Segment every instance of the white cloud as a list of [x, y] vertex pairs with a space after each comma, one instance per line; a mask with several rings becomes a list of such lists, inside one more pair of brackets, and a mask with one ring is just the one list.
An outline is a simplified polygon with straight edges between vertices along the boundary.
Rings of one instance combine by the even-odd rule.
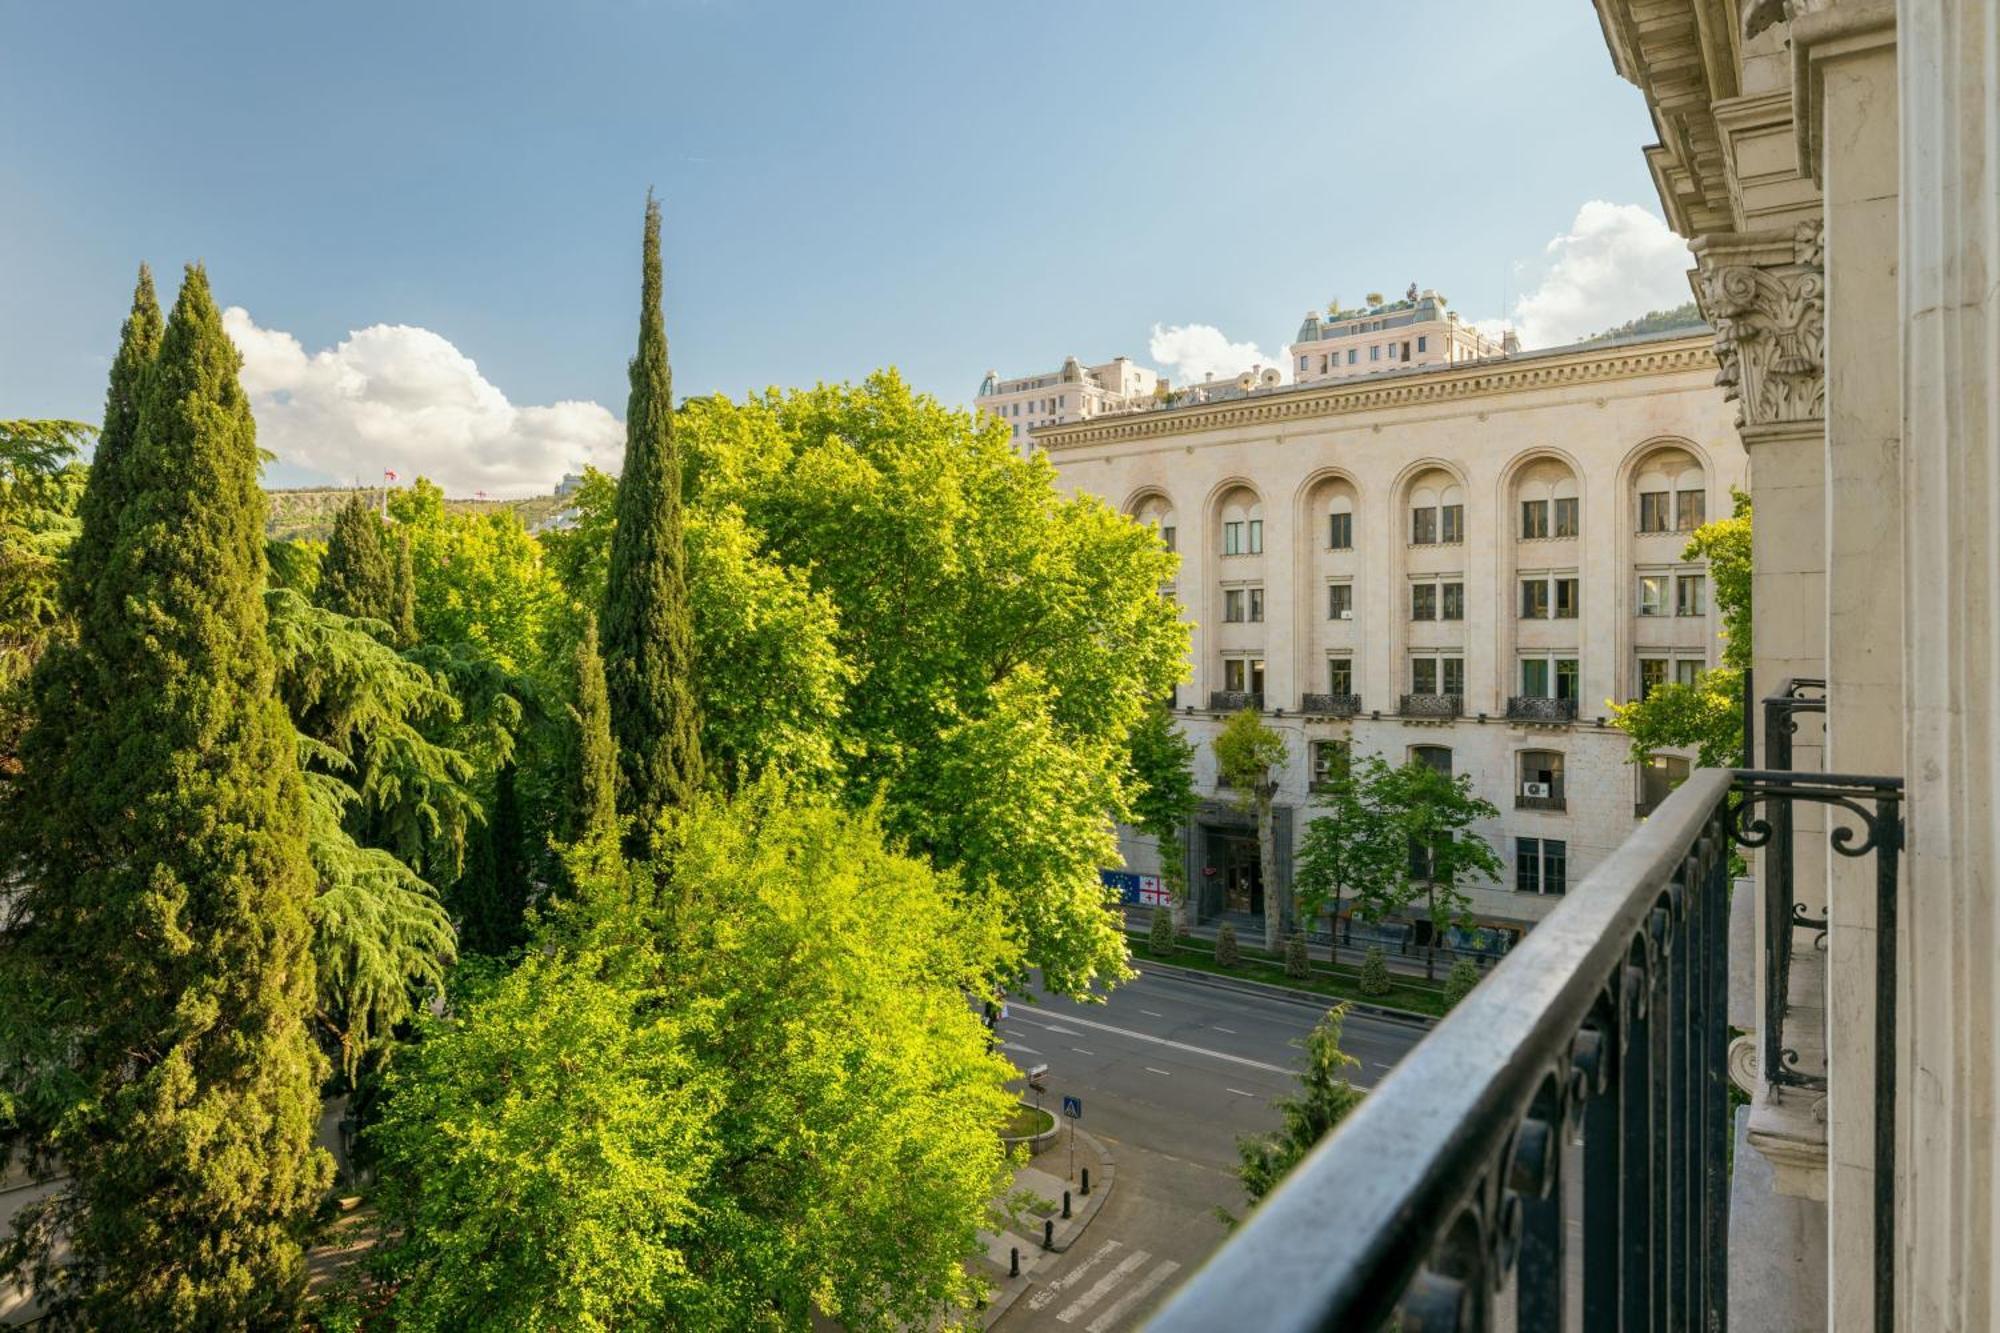
[[[1692, 296], [1685, 275], [1692, 262], [1686, 242], [1644, 207], [1593, 200], [1581, 206], [1568, 231], [1552, 239], [1546, 247], [1547, 265], [1538, 284], [1516, 301], [1511, 318], [1525, 348], [1542, 347], [1577, 341], [1652, 311], [1680, 306]], [[1491, 332], [1492, 321], [1480, 321]]]
[[242, 307], [224, 311], [224, 326], [244, 356], [241, 380], [250, 397], [261, 444], [284, 461], [339, 480], [373, 481], [390, 468], [406, 479], [427, 475], [455, 496], [482, 490], [498, 498], [550, 491], [562, 474], [588, 463], [616, 471], [622, 452], [624, 427], [605, 407], [593, 402], [565, 401], [543, 406], [517, 406], [447, 339], [421, 327], [380, 324], [352, 332], [334, 347], [309, 354], [291, 333], [259, 327]]
[[1149, 343], [1149, 354], [1156, 364], [1167, 370], [1177, 385], [1200, 384], [1211, 375], [1218, 381], [1232, 379], [1239, 373], [1256, 367], [1275, 368], [1284, 373], [1286, 358], [1281, 354], [1274, 356], [1265, 353], [1253, 342], [1232, 342], [1215, 326], [1204, 324], [1165, 326], [1154, 324]]

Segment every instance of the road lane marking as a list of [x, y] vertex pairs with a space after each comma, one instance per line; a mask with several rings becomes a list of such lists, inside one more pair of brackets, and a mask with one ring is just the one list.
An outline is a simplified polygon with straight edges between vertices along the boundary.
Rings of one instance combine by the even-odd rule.
[[1146, 1010], [1142, 1008], [1140, 1012], [1148, 1016], [1157, 1017], [1164, 1017], [1164, 1015], [1154, 1011]]
[[1151, 1256], [1147, 1250], [1136, 1250], [1057, 1314], [1057, 1320], [1066, 1323], [1074, 1322], [1099, 1302], [1125, 1277], [1145, 1263]]
[[1236, 1035], [1235, 1030], [1219, 1025], [1211, 1025], [1212, 1029], [1215, 1031], [1231, 1035]]
[[1094, 1052], [1081, 1048], [1071, 1047], [1071, 1051], [1088, 1056], [1094, 1056]]
[[[1297, 1073], [1294, 1069], [1152, 1035], [1095, 1021], [1071, 1017], [1063, 1021], [1193, 1054], [1202, 1055], [1256, 1069], [1291, 1077]], [[1048, 1025], [1044, 1030], [1060, 1033], [1062, 1029]], [[1042, 1026], [1030, 1020], [1031, 1025]], [[1065, 1035], [1078, 1035], [1072, 1032]]]
[[1017, 1042], [1010, 1041], [1002, 1043], [1003, 1049], [1012, 1052], [1033, 1055], [1039, 1055], [1043, 1052], [1022, 1045]]
[[1152, 1271], [1136, 1286], [1086, 1326], [1086, 1333], [1107, 1333], [1127, 1311], [1147, 1297], [1181, 1266], [1175, 1261], [1165, 1261]]
[[1148, 1066], [1145, 1070], [1162, 1076], [1171, 1076], [1170, 1071]]
[[1102, 1260], [1116, 1250], [1122, 1248], [1122, 1241], [1110, 1240], [1075, 1267], [1061, 1277], [1054, 1280], [1030, 1297], [1028, 1304], [1031, 1310], [1040, 1310], [1050, 1304], [1065, 1290], [1076, 1282]]
[[1052, 1034], [1058, 1035], [1071, 1036], [1080, 1035], [1075, 1032], [1058, 1026], [1046, 1026], [1045, 1030]]
[[1254, 1098], [1257, 1094], [1230, 1087], [1226, 1087], [1226, 1091], [1241, 1096]]

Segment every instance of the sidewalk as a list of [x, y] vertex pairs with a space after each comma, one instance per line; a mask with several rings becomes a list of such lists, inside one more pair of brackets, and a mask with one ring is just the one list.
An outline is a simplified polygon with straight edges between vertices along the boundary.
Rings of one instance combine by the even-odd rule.
[[[1070, 1124], [1065, 1123], [1055, 1143], [1016, 1169], [1009, 1191], [1011, 1196], [1025, 1190], [1046, 1202], [1047, 1211], [1024, 1209], [1015, 1225], [979, 1234], [986, 1247], [984, 1257], [974, 1261], [978, 1271], [995, 1284], [987, 1305], [979, 1314], [979, 1326], [986, 1329], [999, 1319], [1029, 1286], [1036, 1271], [1050, 1264], [1073, 1244], [1104, 1204], [1114, 1184], [1116, 1167], [1109, 1149], [1085, 1130], [1074, 1130], [1075, 1175], [1070, 1177]], [[1042, 1249], [1042, 1221], [1053, 1221], [1053, 1250]], [[1072, 1217], [1061, 1218], [1061, 1201], [1065, 1188], [1072, 1194]], [[1010, 1254], [1019, 1251], [1020, 1275], [1010, 1278]], [[1088, 1170], [1090, 1194], [1081, 1194], [1082, 1174]]]
[[[1331, 962], [1359, 968], [1372, 941], [1358, 942], [1352, 945], [1340, 945], [1331, 958], [1326, 944], [1315, 942], [1308, 947], [1311, 961], [1317, 965]], [[1411, 953], [1384, 946], [1385, 963], [1391, 973], [1422, 982], [1425, 974], [1425, 962], [1422, 950], [1413, 946]], [[1153, 907], [1125, 905], [1123, 909], [1126, 933], [1145, 936], [1150, 929]], [[1500, 957], [1481, 954], [1461, 954], [1441, 945], [1437, 957], [1437, 970], [1443, 974], [1459, 956], [1474, 958], [1484, 973], [1496, 965]], [[1213, 944], [1220, 922], [1211, 921], [1203, 924], [1191, 924], [1181, 942], [1203, 941]], [[1238, 923], [1238, 939], [1245, 948], [1262, 951], [1262, 936], [1249, 933]]]

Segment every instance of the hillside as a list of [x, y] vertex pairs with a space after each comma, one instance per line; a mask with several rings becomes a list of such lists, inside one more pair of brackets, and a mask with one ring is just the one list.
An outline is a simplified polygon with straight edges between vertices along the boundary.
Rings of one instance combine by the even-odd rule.
[[1705, 321], [1696, 303], [1692, 300], [1680, 306], [1665, 310], [1654, 311], [1586, 339], [1585, 343], [1597, 343], [1622, 338], [1680, 330], [1692, 330], [1705, 326]]
[[[281, 539], [325, 539], [330, 533], [335, 512], [355, 493], [354, 488], [318, 487], [314, 488], [266, 490], [271, 507], [266, 526], [267, 535]], [[470, 513], [484, 510], [511, 509], [519, 514], [524, 524], [531, 528], [557, 511], [562, 503], [552, 494], [513, 500], [483, 500], [447, 499], [446, 510], [456, 513]], [[362, 492], [373, 498], [380, 497], [380, 488], [367, 488]]]

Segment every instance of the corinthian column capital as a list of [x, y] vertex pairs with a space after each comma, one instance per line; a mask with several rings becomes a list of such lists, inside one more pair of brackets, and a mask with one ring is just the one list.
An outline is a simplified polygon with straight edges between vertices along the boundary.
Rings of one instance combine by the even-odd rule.
[[1698, 238], [1693, 247], [1698, 261], [1697, 291], [1704, 314], [1714, 329], [1719, 369], [1716, 382], [1737, 405], [1739, 428], [1806, 424], [1823, 419], [1825, 399], [1823, 224], [1816, 219], [1791, 228]]

